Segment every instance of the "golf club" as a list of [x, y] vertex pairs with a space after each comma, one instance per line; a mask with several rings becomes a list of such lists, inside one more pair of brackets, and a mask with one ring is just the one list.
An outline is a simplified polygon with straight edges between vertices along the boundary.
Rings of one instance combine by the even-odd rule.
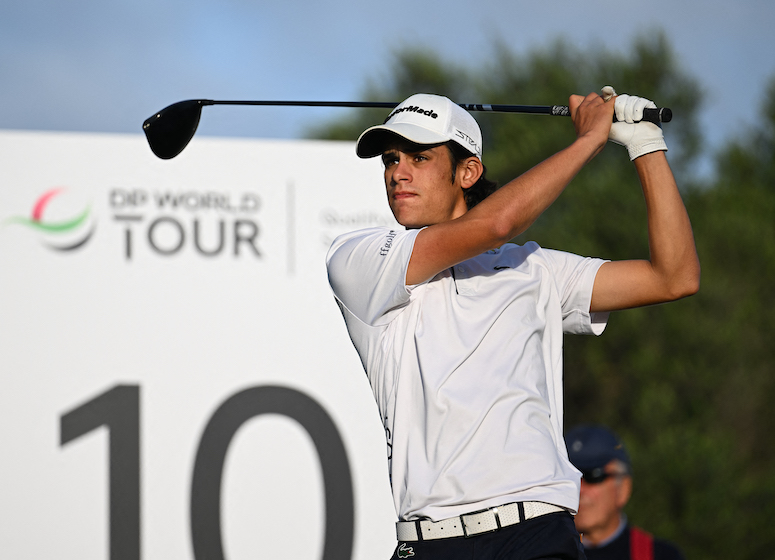
[[[177, 102], [159, 111], [144, 121], [143, 129], [151, 149], [156, 156], [162, 159], [171, 159], [181, 153], [191, 140], [197, 129], [201, 114], [202, 107], [208, 105], [239, 105], [284, 106], [335, 107], [360, 108], [395, 108], [399, 103], [381, 102], [292, 101], [232, 101], [197, 99]], [[550, 115], [557, 116], [570, 116], [569, 107], [558, 105], [544, 106], [510, 105], [460, 104], [461, 107], [469, 111], [503, 112]], [[643, 120], [656, 123], [668, 122], [673, 118], [670, 108], [645, 108]]]

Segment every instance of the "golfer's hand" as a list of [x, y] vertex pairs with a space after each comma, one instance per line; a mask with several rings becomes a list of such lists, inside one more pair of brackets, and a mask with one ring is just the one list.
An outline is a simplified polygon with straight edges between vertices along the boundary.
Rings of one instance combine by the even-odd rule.
[[644, 98], [623, 94], [615, 97], [615, 113], [617, 121], [611, 126], [609, 138], [612, 142], [625, 146], [628, 151], [631, 160], [646, 154], [657, 151], [667, 151], [661, 127], [650, 122], [642, 121], [644, 107], [653, 108], [657, 106], [651, 101]]
[[578, 95], [572, 95], [569, 100], [569, 107], [578, 139], [585, 138], [590, 138], [599, 145], [598, 152], [603, 148], [608, 140], [613, 119], [614, 107], [614, 102], [606, 102], [598, 93], [591, 93], [585, 97]]

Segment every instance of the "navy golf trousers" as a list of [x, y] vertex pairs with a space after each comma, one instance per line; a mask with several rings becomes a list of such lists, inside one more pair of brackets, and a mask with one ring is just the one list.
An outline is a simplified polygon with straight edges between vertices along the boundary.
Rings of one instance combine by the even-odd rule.
[[469, 537], [457, 537], [426, 541], [415, 541], [399, 542], [390, 560], [585, 560], [584, 552], [571, 515], [566, 512], [558, 512], [530, 519], [520, 523], [491, 532]]

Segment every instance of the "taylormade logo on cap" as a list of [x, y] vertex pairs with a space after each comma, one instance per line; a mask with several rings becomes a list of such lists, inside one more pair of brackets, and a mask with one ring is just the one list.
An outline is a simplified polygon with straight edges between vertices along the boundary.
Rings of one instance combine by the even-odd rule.
[[363, 132], [357, 142], [356, 150], [359, 157], [368, 158], [382, 154], [396, 135], [419, 145], [432, 145], [453, 141], [481, 159], [482, 153], [482, 136], [477, 122], [467, 111], [446, 97], [429, 94], [417, 94], [408, 98], [393, 110], [382, 125], [372, 127]]
[[395, 109], [385, 120], [383, 124], [387, 123], [389, 120], [397, 114], [402, 112], [409, 111], [422, 114], [428, 116], [432, 118], [438, 118], [438, 114], [437, 114], [432, 110], [425, 110], [417, 106], [408, 106]]

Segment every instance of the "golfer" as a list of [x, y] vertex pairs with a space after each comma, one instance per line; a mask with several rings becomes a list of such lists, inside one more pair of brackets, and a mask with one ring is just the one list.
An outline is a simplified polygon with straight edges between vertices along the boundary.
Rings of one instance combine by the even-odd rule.
[[[603, 90], [610, 95], [570, 96], [569, 105], [577, 136], [572, 144], [497, 190], [484, 176], [481, 131], [471, 115], [444, 96], [416, 94], [395, 108], [383, 125], [368, 128], [357, 141], [357, 153], [361, 158], [382, 157], [387, 200], [396, 219], [405, 229], [371, 228], [339, 236], [327, 255], [329, 281], [367, 375], [385, 428], [392, 493], [398, 518], [395, 558], [434, 559], [486, 559], [585, 558], [573, 519], [579, 500], [580, 472], [569, 462], [563, 437], [562, 333], [602, 334], [610, 311], [670, 301], [695, 293], [699, 286], [699, 266], [690, 223], [664, 152], [667, 148], [659, 125], [639, 121], [650, 100]], [[609, 140], [625, 145], [639, 175], [647, 208], [650, 260], [610, 262], [542, 248], [532, 242], [520, 246], [508, 242], [529, 227]]]

